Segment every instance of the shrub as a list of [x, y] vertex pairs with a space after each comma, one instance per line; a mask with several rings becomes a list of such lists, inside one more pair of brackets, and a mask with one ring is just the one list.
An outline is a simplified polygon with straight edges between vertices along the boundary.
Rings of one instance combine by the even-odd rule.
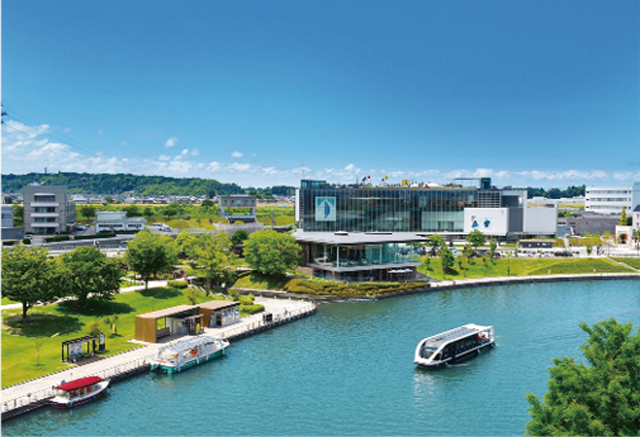
[[265, 311], [265, 306], [258, 304], [254, 304], [252, 305], [241, 305], [241, 313], [247, 314], [250, 315]]
[[13, 246], [15, 242], [13, 241], [6, 241], [1, 244], [4, 246]]
[[241, 305], [253, 305], [254, 303], [254, 296], [252, 295], [249, 295], [245, 296], [239, 296], [239, 301]]
[[57, 236], [51, 237], [46, 237], [45, 240], [47, 242], [59, 242], [66, 241], [70, 240], [70, 236], [66, 235], [61, 235]]
[[27, 244], [27, 245], [31, 244], [31, 239], [27, 237], [23, 239], [23, 244]]
[[178, 289], [184, 289], [188, 287], [188, 283], [185, 281], [168, 281], [167, 284], [170, 287]]
[[87, 235], [81, 235], [75, 236], [75, 240], [76, 240], [97, 239], [114, 237], [117, 235], [114, 233], [99, 233], [101, 234]]

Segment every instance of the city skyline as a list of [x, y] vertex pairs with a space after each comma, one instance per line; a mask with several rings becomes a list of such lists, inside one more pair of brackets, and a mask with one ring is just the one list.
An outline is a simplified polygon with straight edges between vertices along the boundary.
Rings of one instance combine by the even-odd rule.
[[306, 4], [285, 1], [218, 3], [194, 0], [186, 5], [175, 1], [86, 3], [77, 2], [7, 1], [2, 7], [2, 101], [5, 113], [2, 134], [2, 173], [57, 172], [119, 173], [207, 178], [249, 186], [297, 185], [302, 169], [306, 178], [351, 184], [364, 178], [446, 183], [456, 177], [491, 177], [496, 185], [563, 187], [571, 185], [618, 186], [640, 180], [640, 5], [636, 2], [455, 2], [406, 2], [401, 5], [365, 2]]

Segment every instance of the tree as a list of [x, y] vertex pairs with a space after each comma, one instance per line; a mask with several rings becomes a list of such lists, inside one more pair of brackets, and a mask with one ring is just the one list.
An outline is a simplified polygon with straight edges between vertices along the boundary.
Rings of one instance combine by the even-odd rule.
[[233, 264], [234, 256], [231, 250], [231, 242], [229, 236], [226, 232], [218, 232], [214, 234], [201, 234], [196, 237], [193, 251], [197, 266], [203, 276], [207, 281], [208, 288], [211, 288], [214, 281], [217, 284], [232, 282], [235, 278], [235, 271], [229, 267]]
[[430, 237], [429, 245], [432, 247], [433, 250], [441, 248], [446, 246], [446, 243], [444, 239], [441, 235], [435, 234]]
[[13, 218], [15, 223], [13, 224], [17, 226], [18, 223], [23, 223], [23, 219], [24, 209], [22, 205], [13, 205]]
[[164, 208], [164, 214], [167, 219], [169, 219], [174, 216], [178, 215], [178, 210], [179, 206], [178, 204], [174, 202]]
[[48, 250], [40, 246], [34, 247], [21, 245], [15, 247], [11, 250], [2, 249], [1, 269], [2, 273], [2, 296], [22, 304], [22, 321], [27, 321], [27, 312], [38, 303], [48, 303], [66, 295], [61, 267], [58, 261], [48, 259]]
[[79, 209], [79, 211], [80, 215], [84, 217], [85, 219], [90, 220], [94, 219], [96, 215], [96, 208], [90, 205], [81, 205]]
[[104, 199], [107, 204], [110, 204], [114, 202], [114, 201], [113, 197], [108, 195]]
[[215, 206], [213, 201], [209, 199], [202, 200], [201, 207], [206, 208]]
[[302, 251], [301, 247], [297, 244], [292, 236], [278, 233], [272, 230], [263, 230], [250, 235], [245, 245], [244, 253], [246, 262], [260, 272], [264, 274], [275, 275], [281, 275], [285, 273], [287, 269], [296, 267], [298, 265]]
[[493, 263], [495, 264], [495, 258], [497, 247], [497, 243], [495, 239], [493, 238], [491, 238], [490, 243], [489, 256]]
[[441, 247], [441, 251], [440, 253], [442, 270], [445, 275], [450, 272], [453, 268], [455, 264], [455, 258], [453, 254], [449, 248], [445, 245]]
[[244, 243], [249, 237], [249, 236], [248, 232], [244, 229], [237, 229], [234, 233], [231, 239], [231, 243], [235, 245], [240, 245]]
[[89, 246], [77, 247], [74, 251], [61, 255], [61, 259], [68, 279], [70, 288], [69, 295], [77, 297], [80, 306], [85, 306], [87, 300], [90, 296], [97, 299], [104, 300], [111, 300], [112, 296], [119, 292], [120, 279], [122, 273], [117, 262], [109, 259], [96, 248]]
[[527, 435], [636, 435], [640, 429], [640, 362], [640, 329], [632, 336], [633, 324], [620, 325], [614, 318], [594, 324], [591, 328], [584, 322], [579, 326], [590, 335], [586, 343], [580, 347], [588, 364], [565, 357], [553, 359], [554, 367], [549, 368], [550, 378], [548, 385], [548, 392], [543, 395], [543, 404], [532, 393], [526, 393], [531, 419], [526, 425]]
[[154, 216], [154, 209], [148, 206], [144, 208], [142, 214], [145, 218], [150, 218]]
[[623, 205], [619, 223], [619, 225], [624, 226], [628, 225], [627, 224], [627, 221], [626, 206]]
[[474, 250], [475, 252], [479, 246], [483, 246], [486, 242], [486, 238], [485, 234], [478, 230], [473, 230], [466, 238], [467, 242], [473, 246]]
[[148, 281], [152, 276], [162, 272], [171, 271], [177, 262], [177, 255], [178, 251], [177, 246], [173, 238], [167, 235], [153, 234], [149, 229], [144, 229], [136, 235], [136, 238], [129, 242], [124, 256], [123, 261], [130, 269], [141, 275], [145, 283], [145, 289], [148, 289]]

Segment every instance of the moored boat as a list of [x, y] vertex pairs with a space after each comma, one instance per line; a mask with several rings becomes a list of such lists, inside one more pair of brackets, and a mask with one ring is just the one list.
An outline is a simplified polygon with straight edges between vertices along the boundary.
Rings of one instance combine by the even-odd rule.
[[151, 372], [172, 374], [221, 356], [225, 353], [225, 349], [229, 346], [229, 342], [220, 338], [211, 336], [200, 336], [186, 340], [173, 342], [158, 349], [155, 357], [151, 362]]
[[55, 395], [51, 400], [51, 405], [57, 408], [70, 408], [94, 400], [105, 392], [109, 386], [109, 381], [96, 376], [81, 378], [60, 385], [55, 388]]
[[495, 338], [493, 326], [482, 326], [474, 324], [468, 324], [463, 326], [423, 339], [418, 345], [415, 351], [414, 363], [424, 367], [436, 367], [447, 364], [451, 364], [471, 357], [478, 354], [483, 350], [495, 346]]

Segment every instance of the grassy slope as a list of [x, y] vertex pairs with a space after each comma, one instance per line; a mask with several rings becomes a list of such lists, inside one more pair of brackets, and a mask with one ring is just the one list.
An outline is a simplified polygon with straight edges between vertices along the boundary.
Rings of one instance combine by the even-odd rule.
[[[33, 308], [29, 313], [33, 322], [24, 325], [20, 321], [20, 310], [2, 311], [3, 324], [2, 329], [2, 388], [10, 385], [67, 368], [61, 361], [61, 342], [86, 335], [89, 330], [89, 325], [95, 320], [100, 320], [103, 332], [110, 332], [109, 327], [102, 321], [115, 313], [119, 318], [117, 324], [118, 336], [107, 335], [107, 356], [139, 347], [126, 341], [134, 337], [135, 329], [135, 315], [158, 310], [182, 304], [189, 304], [185, 291], [169, 288], [157, 288], [146, 291], [124, 293], [117, 296], [112, 303], [98, 303], [89, 310], [75, 310], [73, 302], [69, 302]], [[40, 366], [36, 366], [37, 360], [35, 342], [37, 337], [42, 337], [43, 341], [40, 352]], [[199, 302], [213, 299], [200, 294]], [[50, 337], [58, 333], [57, 337]]]
[[636, 269], [640, 269], [640, 258], [632, 258], [629, 257], [625, 258], [612, 258], [618, 261], [624, 263]]
[[[511, 276], [526, 276], [556, 274], [571, 274], [594, 273], [594, 268], [596, 273], [633, 272], [628, 269], [618, 265], [606, 259], [598, 258], [563, 259], [557, 258], [511, 258], [510, 263]], [[466, 278], [507, 276], [507, 266], [509, 262], [506, 258], [496, 259], [494, 265], [490, 261], [486, 270], [482, 260], [477, 258], [472, 260], [474, 264], [469, 264]], [[439, 258], [432, 258], [428, 275], [437, 279], [444, 279]], [[456, 260], [455, 272], [446, 276], [449, 279], [465, 277], [459, 268]], [[420, 266], [418, 271], [427, 274], [424, 266]]]

